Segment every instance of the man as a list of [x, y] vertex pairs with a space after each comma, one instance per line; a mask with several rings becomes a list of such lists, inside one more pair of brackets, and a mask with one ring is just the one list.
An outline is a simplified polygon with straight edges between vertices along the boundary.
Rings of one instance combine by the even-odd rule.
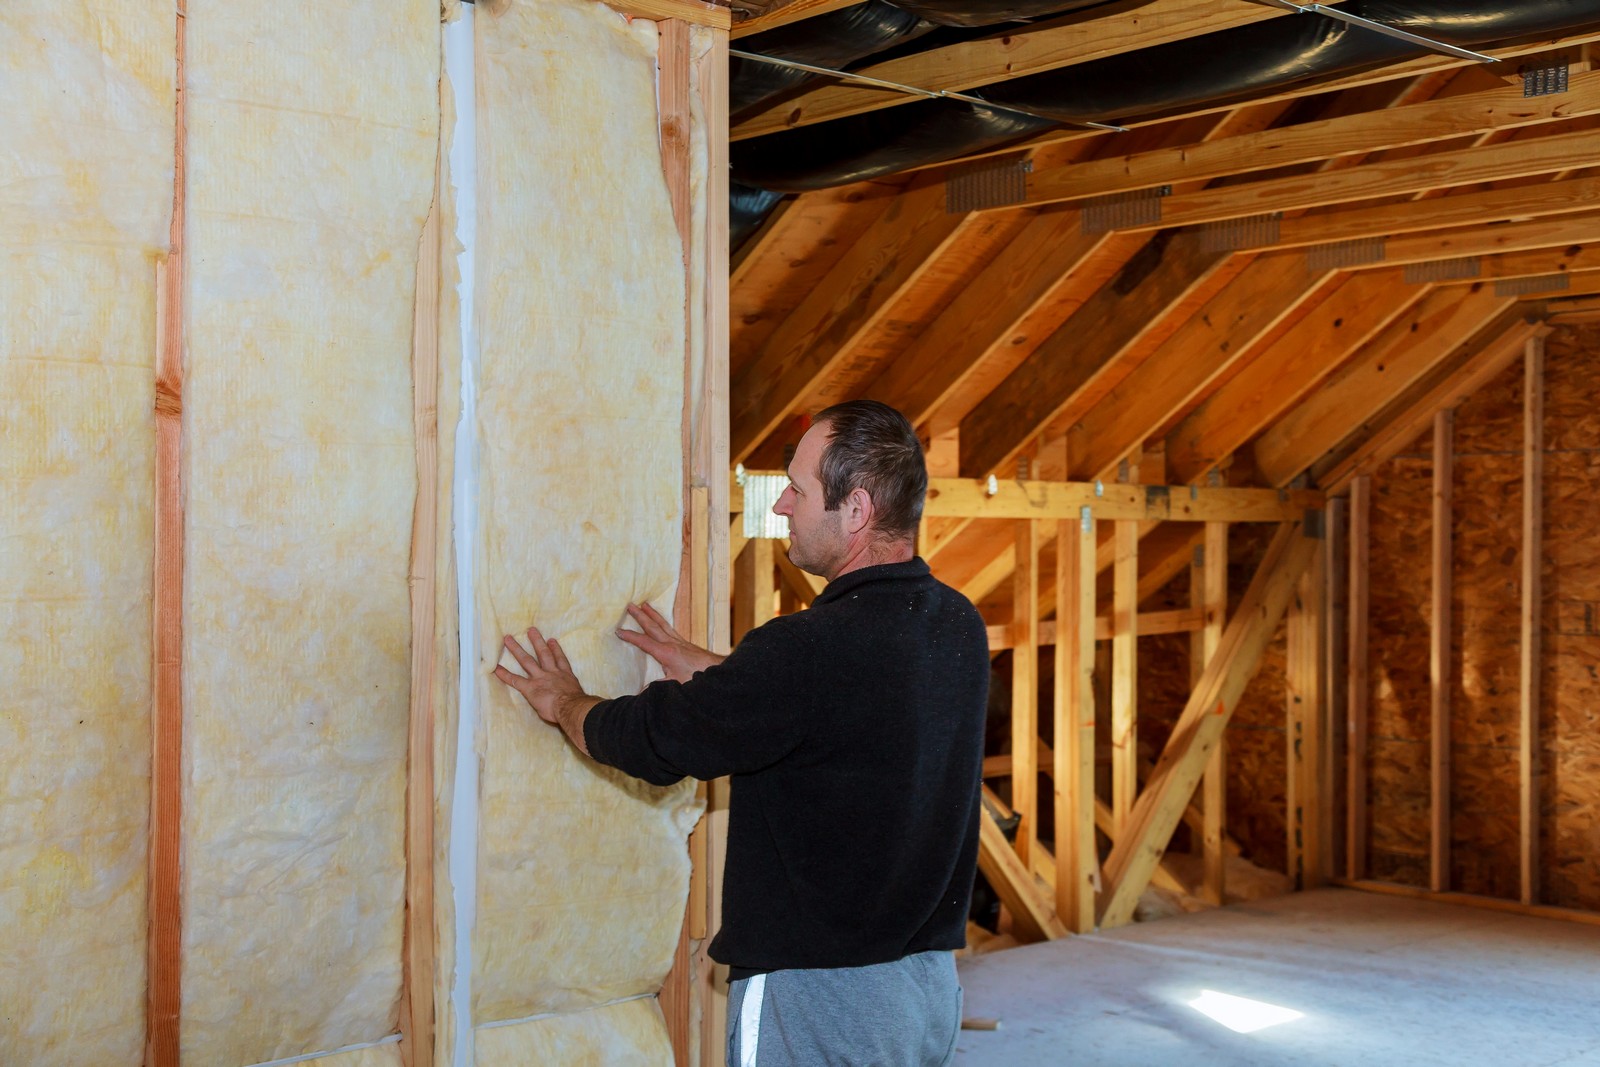
[[530, 628], [533, 656], [508, 635], [506, 645], [528, 676], [499, 667], [495, 676], [520, 691], [542, 719], [558, 725], [584, 754], [655, 784], [732, 775], [722, 928], [709, 949], [713, 958], [730, 965], [729, 1065], [929, 1065], [950, 1063], [959, 1029], [961, 994], [950, 950], [962, 947], [978, 848], [979, 789], [989, 662], [984, 622], [966, 598], [934, 579], [913, 549], [928, 478], [920, 445], [904, 416], [877, 402], [855, 401], [823, 411], [798, 445], [776, 513], [790, 518], [791, 562], [829, 581], [810, 609], [751, 630], [726, 659], [685, 641], [648, 605], [627, 607], [643, 631], [617, 634], [661, 663], [668, 676], [635, 696], [604, 700], [584, 693], [558, 643]]

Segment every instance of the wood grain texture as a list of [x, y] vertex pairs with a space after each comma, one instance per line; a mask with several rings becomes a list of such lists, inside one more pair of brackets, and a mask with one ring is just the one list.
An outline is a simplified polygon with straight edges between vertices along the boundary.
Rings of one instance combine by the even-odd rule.
[[1430, 733], [1431, 831], [1430, 870], [1430, 890], [1441, 892], [1450, 890], [1451, 757], [1450, 700], [1454, 670], [1452, 652], [1453, 492], [1454, 475], [1453, 452], [1454, 417], [1452, 411], [1441, 411], [1435, 418], [1433, 439], [1430, 650], [1429, 667], [1431, 728]]
[[1543, 545], [1544, 399], [1545, 338], [1531, 338], [1526, 344], [1524, 359], [1523, 496], [1521, 539], [1521, 565], [1519, 747], [1521, 826], [1521, 903], [1531, 906], [1540, 903], [1540, 736]]
[[173, 206], [167, 259], [158, 268], [158, 336], [155, 405], [156, 414], [155, 555], [153, 571], [152, 726], [149, 893], [149, 953], [146, 1067], [178, 1067], [180, 1038], [182, 923], [183, 627], [185, 526], [182, 437], [186, 165], [186, 0], [177, 0], [175, 25], [176, 103]]
[[1346, 878], [1364, 878], [1367, 858], [1367, 783], [1369, 684], [1369, 586], [1371, 479], [1363, 474], [1355, 479], [1350, 488], [1349, 519], [1349, 586], [1347, 694], [1348, 705], [1347, 780]]

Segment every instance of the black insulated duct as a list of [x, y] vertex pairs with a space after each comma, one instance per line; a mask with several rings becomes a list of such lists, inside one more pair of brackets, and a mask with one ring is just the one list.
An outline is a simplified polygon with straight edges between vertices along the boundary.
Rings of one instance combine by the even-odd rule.
[[[869, 0], [863, 3], [753, 35], [738, 42], [741, 50], [832, 69], [841, 69], [877, 53], [915, 39], [937, 28], [935, 23], [882, 0]], [[729, 119], [736, 121], [765, 104], [816, 80], [815, 75], [731, 56], [729, 70]]]
[[[1315, 13], [1303, 13], [970, 90], [970, 94], [1038, 117], [947, 100], [925, 100], [733, 143], [730, 150], [734, 178], [748, 185], [781, 192], [800, 192], [873, 178], [990, 149], [1065, 122], [1139, 121], [1205, 106], [1238, 102], [1314, 80], [1334, 78], [1424, 55], [1427, 49]], [[1600, 24], [1600, 0], [1352, 0], [1342, 10], [1429, 38], [1460, 46], [1480, 46], [1562, 33]]]

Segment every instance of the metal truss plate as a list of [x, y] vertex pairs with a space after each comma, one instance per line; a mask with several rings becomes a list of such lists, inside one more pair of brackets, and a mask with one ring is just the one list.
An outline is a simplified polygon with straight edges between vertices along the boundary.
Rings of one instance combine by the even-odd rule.
[[953, 170], [946, 178], [946, 212], [958, 214], [1021, 203], [1027, 199], [1027, 176], [1032, 170], [1032, 159], [1017, 159], [996, 162], [987, 160]]

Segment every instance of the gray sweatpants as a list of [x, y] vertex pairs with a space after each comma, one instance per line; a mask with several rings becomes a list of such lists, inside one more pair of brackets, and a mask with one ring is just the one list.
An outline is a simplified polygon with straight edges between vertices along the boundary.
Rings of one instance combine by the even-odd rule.
[[729, 984], [727, 1067], [944, 1067], [952, 1062], [961, 1019], [962, 993], [951, 952], [931, 950], [888, 963], [855, 968], [779, 970]]

